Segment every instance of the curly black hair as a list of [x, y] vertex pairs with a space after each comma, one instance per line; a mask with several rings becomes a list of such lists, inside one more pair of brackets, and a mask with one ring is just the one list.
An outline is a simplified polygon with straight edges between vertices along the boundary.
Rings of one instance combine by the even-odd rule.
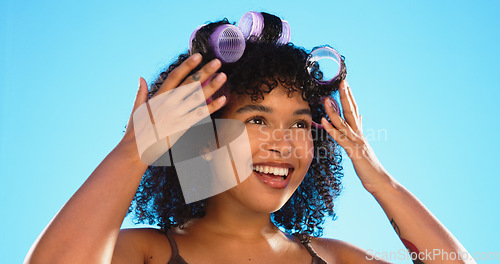
[[[310, 106], [313, 119], [317, 122], [326, 115], [320, 99], [337, 91], [339, 84], [347, 76], [343, 56], [341, 64], [341, 74], [333, 83], [326, 85], [318, 84], [311, 76], [321, 79], [322, 73], [316, 64], [306, 65], [308, 52], [290, 43], [285, 45], [277, 45], [276, 41], [281, 31], [281, 20], [274, 15], [262, 13], [265, 23], [261, 37], [247, 40], [243, 56], [235, 63], [223, 64], [220, 70], [228, 76], [224, 87], [232, 93], [248, 95], [255, 101], [260, 100], [280, 84], [291, 91], [299, 91]], [[301, 234], [301, 239], [306, 240], [311, 236], [322, 236], [323, 225], [326, 214], [335, 220], [334, 199], [342, 192], [341, 179], [343, 175], [342, 158], [339, 145], [322, 129], [311, 127], [315, 154], [310, 167], [302, 183], [283, 207], [272, 214], [272, 221], [289, 233]], [[207, 199], [187, 204], [185, 202], [174, 165], [169, 167], [149, 166], [145, 173], [129, 210], [135, 213], [135, 222], [157, 225], [164, 231], [174, 227], [183, 227], [190, 219], [204, 217]], [[155, 94], [171, 71], [177, 67], [191, 55], [198, 52], [204, 57], [201, 64], [190, 73], [190, 75], [201, 69], [201, 65], [205, 64], [215, 57], [208, 41], [210, 34], [220, 25], [230, 23], [225, 19], [220, 21], [208, 24], [198, 30], [193, 40], [191, 49], [188, 53], [182, 54], [172, 64], [159, 74], [158, 78], [151, 84], [150, 97]], [[212, 114], [212, 118], [217, 118], [224, 109]], [[307, 65], [314, 69], [310, 75], [306, 69]]]

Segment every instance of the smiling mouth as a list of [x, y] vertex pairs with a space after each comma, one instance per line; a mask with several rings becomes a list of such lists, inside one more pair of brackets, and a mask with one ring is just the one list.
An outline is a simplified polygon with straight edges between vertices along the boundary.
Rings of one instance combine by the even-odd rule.
[[291, 173], [294, 169], [292, 168], [274, 167], [270, 166], [254, 165], [253, 167], [253, 171], [257, 173], [263, 177], [275, 181], [283, 181], [287, 179], [287, 178]]

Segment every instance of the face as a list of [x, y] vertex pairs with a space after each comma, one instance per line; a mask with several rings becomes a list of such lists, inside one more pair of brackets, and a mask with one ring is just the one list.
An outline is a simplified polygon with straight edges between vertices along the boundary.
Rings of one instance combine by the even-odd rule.
[[301, 92], [293, 92], [289, 98], [287, 90], [280, 85], [264, 96], [264, 100], [253, 102], [249, 96], [232, 95], [222, 114], [222, 118], [239, 120], [244, 123], [249, 137], [253, 166], [253, 172], [247, 179], [235, 187], [217, 196], [216, 199], [229, 199], [245, 206], [255, 211], [271, 213], [280, 209], [292, 195], [304, 178], [313, 158], [313, 143], [310, 129], [312, 121], [309, 104], [301, 98]]

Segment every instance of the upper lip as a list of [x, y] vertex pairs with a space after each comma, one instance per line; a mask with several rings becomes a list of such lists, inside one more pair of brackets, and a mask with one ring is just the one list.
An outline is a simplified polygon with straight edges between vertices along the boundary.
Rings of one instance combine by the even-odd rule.
[[292, 164], [284, 162], [263, 162], [261, 163], [253, 163], [254, 166], [258, 166], [256, 165], [263, 166], [268, 166], [272, 167], [285, 168], [292, 169], [295, 167]]

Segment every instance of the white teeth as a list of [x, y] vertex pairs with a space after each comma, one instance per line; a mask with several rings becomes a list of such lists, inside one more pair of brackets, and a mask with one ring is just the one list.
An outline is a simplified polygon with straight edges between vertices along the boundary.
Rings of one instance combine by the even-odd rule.
[[264, 173], [269, 174], [271, 174], [283, 176], [287, 176], [289, 172], [289, 170], [288, 168], [284, 168], [267, 166], [254, 165], [253, 168], [253, 170]]

